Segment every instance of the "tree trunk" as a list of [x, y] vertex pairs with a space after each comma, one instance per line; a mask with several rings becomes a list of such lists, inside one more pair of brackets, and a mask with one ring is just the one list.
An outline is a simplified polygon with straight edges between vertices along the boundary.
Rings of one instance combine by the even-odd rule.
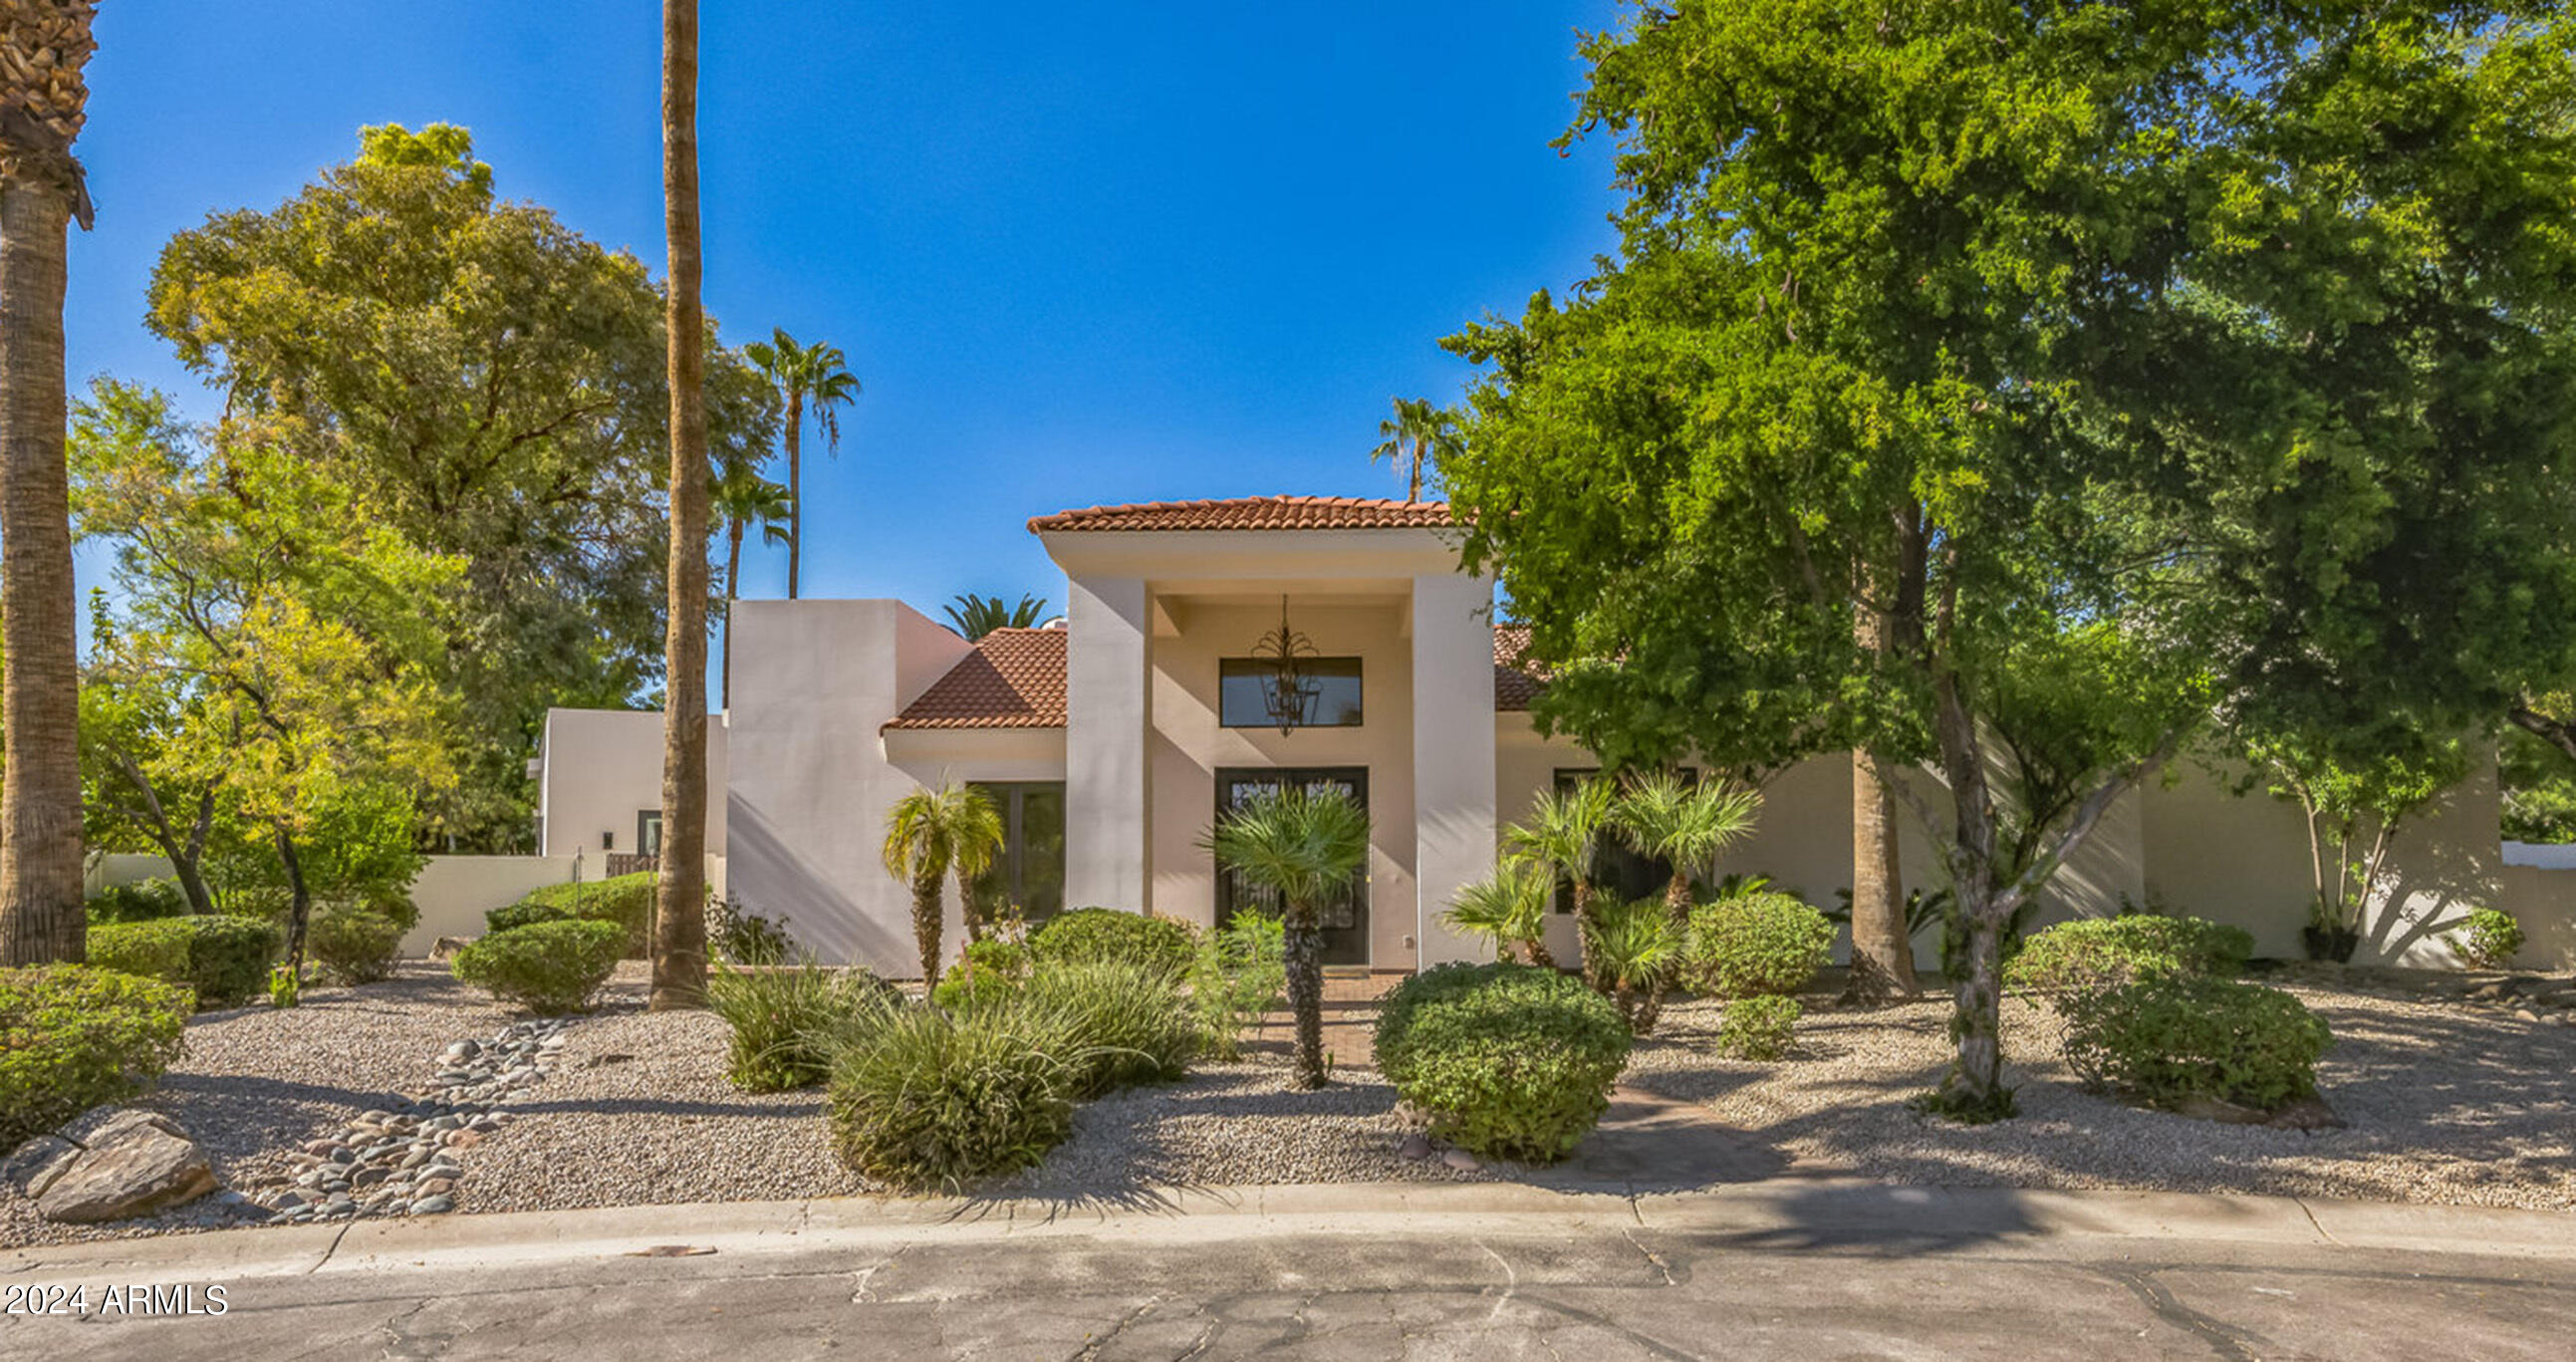
[[290, 888], [290, 907], [285, 962], [300, 982], [306, 933], [311, 905], [309, 889], [301, 866], [299, 853], [291, 833], [281, 824], [276, 831], [275, 842]]
[[1284, 927], [1285, 984], [1294, 1023], [1295, 1038], [1292, 1085], [1306, 1089], [1321, 1088], [1326, 1082], [1322, 1033], [1322, 974], [1319, 933], [1305, 921], [1311, 914], [1293, 914]]
[[946, 868], [935, 861], [925, 860], [915, 874], [913, 886], [913, 922], [926, 992], [938, 982], [943, 951], [944, 906], [940, 895]]
[[1419, 503], [1422, 483], [1422, 471], [1427, 448], [1427, 437], [1417, 437], [1412, 461], [1407, 502], [1412, 503]]
[[1691, 887], [1691, 878], [1687, 870], [1677, 869], [1667, 886], [1666, 897], [1669, 915], [1676, 926], [1686, 928], [1693, 905]]
[[85, 960], [86, 952], [77, 706], [76, 610], [65, 459], [66, 419], [63, 320], [68, 202], [60, 189], [13, 175], [0, 183], [0, 729], [5, 729], [5, 780], [0, 780], [0, 966]]
[[696, 127], [698, 16], [696, 0], [664, 0], [663, 129], [668, 266], [666, 331], [670, 406], [669, 534], [664, 789], [650, 1006], [655, 1011], [702, 1007], [706, 990], [705, 912], [706, 738], [707, 563], [709, 483], [703, 385], [705, 331], [700, 294], [700, 245]]
[[984, 939], [987, 930], [974, 897], [971, 878], [962, 866], [956, 869], [954, 878], [960, 893], [962, 922], [969, 943], [978, 942]]
[[1960, 885], [1961, 916], [1967, 934], [1966, 967], [1956, 983], [1954, 1026], [1958, 1055], [1938, 1094], [1947, 1113], [1975, 1121], [2011, 1115], [2011, 1093], [2002, 1084], [2000, 1036], [2000, 947], [2004, 921], [2009, 915], [1988, 888]]
[[744, 526], [738, 519], [728, 524], [728, 555], [725, 578], [726, 588], [723, 618], [722, 652], [723, 656], [719, 707], [729, 711], [731, 664], [733, 660], [731, 641], [731, 612], [738, 595], [737, 589], [740, 551]]
[[801, 526], [802, 501], [801, 490], [801, 436], [803, 393], [801, 388], [790, 387], [785, 433], [790, 505], [790, 533], [786, 597], [791, 600], [799, 599], [802, 539]]
[[1571, 892], [1573, 903], [1581, 976], [1587, 985], [1599, 991], [1607, 991], [1596, 970], [1591, 945], [1592, 918], [1591, 911], [1591, 889], [1579, 875], [1573, 879]]
[[1918, 988], [1902, 890], [1898, 835], [1890, 773], [1866, 751], [1856, 750], [1852, 757], [1853, 801], [1853, 892], [1850, 917], [1852, 940], [1847, 999], [1872, 1004], [1911, 994]]

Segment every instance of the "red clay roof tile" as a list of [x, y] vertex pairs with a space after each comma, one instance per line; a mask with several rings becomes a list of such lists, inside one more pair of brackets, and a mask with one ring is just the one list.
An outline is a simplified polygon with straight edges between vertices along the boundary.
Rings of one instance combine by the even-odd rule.
[[1066, 631], [1059, 628], [1002, 628], [989, 633], [885, 727], [889, 729], [1062, 728], [1066, 722]]
[[1032, 533], [1079, 531], [1129, 531], [1339, 530], [1397, 528], [1444, 528], [1453, 524], [1446, 502], [1409, 502], [1381, 499], [1303, 496], [1253, 497], [1098, 506], [1068, 510], [1031, 519], [1027, 526]]

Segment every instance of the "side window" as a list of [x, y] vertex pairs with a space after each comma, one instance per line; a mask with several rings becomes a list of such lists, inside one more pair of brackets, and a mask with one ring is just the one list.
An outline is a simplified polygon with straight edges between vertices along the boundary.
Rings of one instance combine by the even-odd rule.
[[971, 887], [979, 911], [988, 921], [1016, 905], [1032, 928], [1063, 909], [1065, 811], [1064, 786], [1062, 782], [973, 782], [995, 805], [1004, 825], [1003, 851]]

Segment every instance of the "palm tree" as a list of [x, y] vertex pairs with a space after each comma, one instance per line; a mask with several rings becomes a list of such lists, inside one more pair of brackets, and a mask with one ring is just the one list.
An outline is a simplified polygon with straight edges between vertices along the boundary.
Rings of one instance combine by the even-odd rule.
[[849, 405], [861, 391], [860, 380], [846, 368], [846, 359], [840, 348], [820, 342], [802, 346], [782, 328], [774, 328], [771, 342], [754, 342], [744, 346], [744, 353], [781, 391], [788, 404], [784, 432], [790, 505], [787, 597], [795, 600], [799, 597], [801, 556], [801, 431], [808, 402], [827, 443], [827, 451], [836, 455], [840, 432], [838, 408]]
[[1666, 770], [1632, 781], [1617, 797], [1609, 820], [1619, 837], [1638, 853], [1668, 862], [1673, 872], [1665, 896], [1670, 917], [1678, 924], [1688, 922], [1694, 873], [1710, 870], [1718, 854], [1752, 828], [1760, 806], [1759, 794], [1714, 782], [1693, 784]]
[[1648, 897], [1628, 902], [1612, 901], [1601, 905], [1582, 927], [1587, 955], [1633, 1035], [1650, 1034], [1659, 1019], [1661, 1001], [1683, 962], [1686, 932], [1663, 903]]
[[1001, 847], [1004, 834], [999, 811], [983, 791], [949, 781], [936, 790], [916, 790], [889, 809], [881, 856], [888, 873], [911, 886], [914, 927], [926, 987], [938, 979], [943, 927], [942, 884], [953, 869], [956, 875], [972, 940], [979, 930], [970, 881], [984, 870]]
[[[1507, 853], [1545, 871], [1551, 885], [1569, 882], [1578, 929], [1589, 922], [1593, 892], [1590, 880], [1596, 868], [1599, 837], [1612, 805], [1612, 787], [1604, 780], [1586, 779], [1567, 789], [1541, 792], [1525, 820], [1506, 829], [1504, 841]], [[1583, 965], [1585, 979], [1598, 987], [1599, 981], [1587, 948]]]
[[747, 526], [760, 525], [764, 543], [773, 546], [792, 543], [792, 535], [784, 523], [792, 514], [792, 502], [785, 488], [764, 478], [749, 463], [727, 467], [711, 488], [711, 512], [726, 524], [727, 542], [722, 647], [724, 658], [721, 676], [720, 708], [730, 708], [731, 640], [731, 608], [738, 595], [741, 548]]
[[1294, 1082], [1302, 1088], [1318, 1088], [1326, 1083], [1321, 1026], [1320, 912], [1327, 900], [1346, 891], [1365, 866], [1371, 830], [1366, 812], [1340, 789], [1291, 787], [1264, 792], [1220, 817], [1199, 844], [1253, 888], [1275, 893], [1282, 903], [1287, 991], [1296, 1031]]
[[81, 0], [0, 8], [0, 248], [0, 713], [5, 713], [5, 784], [0, 784], [0, 966], [86, 959], [81, 791], [77, 737], [78, 691], [77, 622], [66, 465], [66, 392], [63, 321], [68, 221], [93, 225], [82, 165], [70, 152], [85, 118], [86, 87], [81, 71], [93, 50], [93, 5]]
[[649, 1007], [657, 1011], [704, 1006], [707, 976], [704, 925], [707, 708], [704, 702], [707, 639], [709, 482], [703, 367], [706, 334], [702, 307], [696, 120], [699, 24], [696, 0], [664, 0], [662, 121], [668, 262], [666, 338], [670, 408], [669, 533], [663, 821]]
[[1025, 594], [1016, 606], [1008, 606], [999, 596], [981, 597], [971, 593], [960, 593], [945, 609], [956, 632], [969, 641], [979, 640], [998, 628], [1032, 628], [1045, 617], [1048, 603], [1045, 598]]
[[1372, 450], [1372, 463], [1381, 460], [1400, 465], [1410, 456], [1410, 469], [1407, 502], [1420, 502], [1425, 461], [1454, 449], [1457, 436], [1455, 415], [1446, 408], [1434, 407], [1428, 399], [1397, 399], [1393, 401], [1393, 416], [1380, 422], [1381, 443]]
[[1498, 959], [1510, 961], [1517, 949], [1533, 965], [1554, 969], [1555, 963], [1544, 942], [1545, 921], [1555, 882], [1545, 869], [1515, 858], [1504, 858], [1492, 876], [1460, 890], [1442, 919], [1451, 928], [1486, 938], [1493, 943]]

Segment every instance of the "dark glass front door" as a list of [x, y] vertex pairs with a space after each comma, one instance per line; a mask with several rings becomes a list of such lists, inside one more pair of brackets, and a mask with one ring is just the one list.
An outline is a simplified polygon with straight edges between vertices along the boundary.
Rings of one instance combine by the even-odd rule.
[[[1216, 773], [1216, 811], [1218, 818], [1265, 792], [1292, 786], [1314, 789], [1339, 789], [1366, 810], [1368, 804], [1366, 767], [1329, 768], [1219, 768]], [[1322, 907], [1321, 960], [1328, 965], [1368, 965], [1368, 878], [1364, 869], [1343, 893]], [[1251, 906], [1275, 914], [1281, 910], [1275, 895], [1241, 883], [1233, 872], [1218, 867], [1216, 921], [1222, 926], [1239, 906]]]

